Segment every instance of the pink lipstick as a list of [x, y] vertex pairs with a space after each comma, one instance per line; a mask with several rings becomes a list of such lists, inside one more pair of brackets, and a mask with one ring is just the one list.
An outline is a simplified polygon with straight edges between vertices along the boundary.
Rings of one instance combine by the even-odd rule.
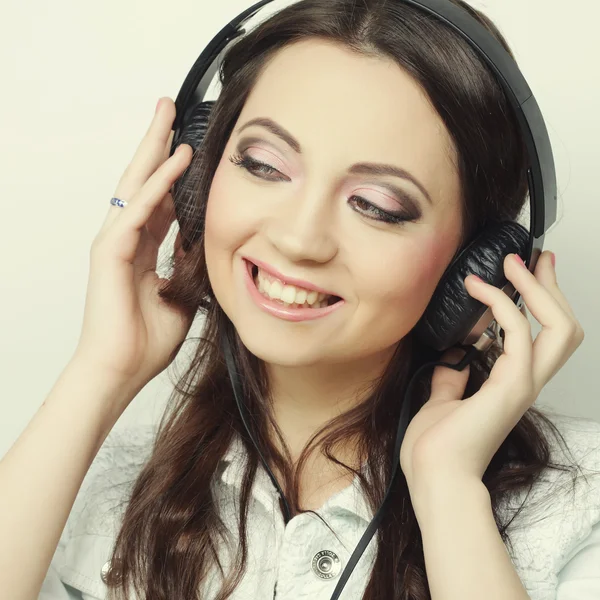
[[[342, 307], [345, 303], [343, 299], [323, 308], [295, 308], [291, 306], [286, 306], [280, 301], [271, 299], [263, 295], [258, 289], [255, 283], [252, 272], [255, 264], [243, 258], [243, 274], [246, 287], [251, 297], [260, 309], [274, 316], [286, 320], [296, 322], [316, 319], [327, 316]], [[314, 285], [308, 289], [315, 289]], [[324, 289], [322, 293], [328, 293]]]

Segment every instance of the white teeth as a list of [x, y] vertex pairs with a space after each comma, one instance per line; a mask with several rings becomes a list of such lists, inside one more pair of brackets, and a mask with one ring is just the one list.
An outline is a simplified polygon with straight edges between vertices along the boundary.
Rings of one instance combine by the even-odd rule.
[[306, 302], [311, 305], [313, 304], [317, 301], [319, 293], [315, 291], [310, 291], [307, 296]]
[[295, 302], [296, 295], [296, 291], [295, 287], [289, 285], [285, 285], [281, 293], [280, 298], [284, 303], [291, 304]]
[[308, 295], [308, 294], [307, 290], [297, 290], [295, 293], [295, 302], [300, 305], [306, 302]]
[[262, 286], [262, 290], [261, 291], [265, 293], [267, 295], [269, 295], [269, 291], [271, 286], [271, 283], [267, 280], [257, 277], [257, 279]]
[[320, 308], [328, 305], [328, 295], [314, 291], [309, 291], [289, 284], [283, 285], [277, 280], [271, 281], [265, 277], [259, 268], [258, 274], [255, 278], [259, 291], [270, 298], [276, 300], [281, 300], [285, 306], [289, 306], [298, 307], [310, 305], [314, 308]]
[[283, 291], [283, 287], [279, 281], [273, 281], [268, 291], [268, 294], [271, 299], [276, 299], [280, 300], [281, 298], [281, 292]]

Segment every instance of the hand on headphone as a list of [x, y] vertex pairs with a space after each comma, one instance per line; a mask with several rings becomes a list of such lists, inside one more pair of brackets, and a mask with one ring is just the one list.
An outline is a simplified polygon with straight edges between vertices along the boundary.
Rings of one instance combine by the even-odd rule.
[[[162, 301], [158, 293], [165, 281], [156, 273], [159, 250], [175, 217], [171, 187], [190, 164], [193, 152], [189, 145], [182, 143], [177, 154], [168, 157], [173, 135], [172, 126], [177, 112], [172, 100], [163, 98], [137, 150], [118, 183], [114, 196], [128, 202], [125, 208], [111, 206], [90, 250], [90, 271], [82, 331], [73, 359], [93, 364], [95, 370], [120, 383], [125, 382], [137, 391], [169, 365], [191, 326], [193, 316], [181, 308]], [[175, 261], [182, 258], [181, 239], [179, 234], [174, 245]]]
[[[467, 291], [473, 297], [490, 307], [497, 322], [504, 331], [503, 352], [496, 362], [489, 377], [477, 393], [462, 400], [468, 379], [469, 367], [459, 372], [439, 365], [433, 372], [430, 398], [410, 422], [400, 450], [400, 464], [412, 494], [427, 493], [441, 483], [473, 481], [480, 481], [491, 460], [510, 432], [533, 404], [544, 386], [562, 367], [583, 341], [584, 332], [557, 283], [551, 252], [546, 251], [539, 258], [533, 274], [511, 254], [504, 259], [504, 271], [506, 276], [523, 298], [524, 304], [520, 310], [502, 290], [469, 275], [465, 280]], [[525, 305], [542, 326], [542, 330], [533, 341], [529, 321], [525, 314]], [[441, 359], [455, 364], [465, 353], [461, 349], [450, 349]]]

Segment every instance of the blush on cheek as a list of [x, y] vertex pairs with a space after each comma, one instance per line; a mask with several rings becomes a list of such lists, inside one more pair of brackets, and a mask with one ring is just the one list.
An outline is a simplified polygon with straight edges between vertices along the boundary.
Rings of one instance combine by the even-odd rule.
[[455, 251], [454, 241], [441, 234], [429, 240], [422, 240], [420, 246], [418, 257], [415, 261], [416, 268], [414, 274], [416, 280], [425, 288], [434, 290], [448, 266]]
[[228, 185], [225, 170], [221, 168], [217, 170], [213, 179], [208, 198], [205, 219], [205, 235], [206, 239], [218, 244], [227, 246], [235, 228], [236, 223], [231, 217], [232, 214], [236, 215], [235, 206], [235, 198], [236, 190], [232, 188], [231, 184]]

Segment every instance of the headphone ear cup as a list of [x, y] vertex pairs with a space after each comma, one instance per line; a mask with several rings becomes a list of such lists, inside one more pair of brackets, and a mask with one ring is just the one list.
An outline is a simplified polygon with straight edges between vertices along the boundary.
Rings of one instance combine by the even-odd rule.
[[[181, 234], [182, 249], [187, 252], [191, 244], [198, 239], [201, 233], [198, 229], [199, 217], [199, 208], [194, 193], [194, 187], [188, 176], [191, 163], [174, 184], [172, 190], [175, 212]], [[182, 126], [176, 141], [174, 136], [171, 146], [171, 156], [179, 146], [184, 143], [190, 145], [194, 152], [202, 145], [208, 126], [210, 114], [215, 101], [204, 101], [195, 106]]]
[[468, 294], [463, 280], [471, 273], [480, 277], [486, 282], [502, 289], [508, 282], [504, 274], [504, 259], [508, 254], [515, 253], [526, 261], [529, 239], [529, 231], [517, 222], [504, 222], [486, 229], [462, 250], [445, 271], [424, 313], [414, 329], [414, 334], [420, 342], [439, 351], [443, 351], [457, 344], [462, 344], [488, 307]]

